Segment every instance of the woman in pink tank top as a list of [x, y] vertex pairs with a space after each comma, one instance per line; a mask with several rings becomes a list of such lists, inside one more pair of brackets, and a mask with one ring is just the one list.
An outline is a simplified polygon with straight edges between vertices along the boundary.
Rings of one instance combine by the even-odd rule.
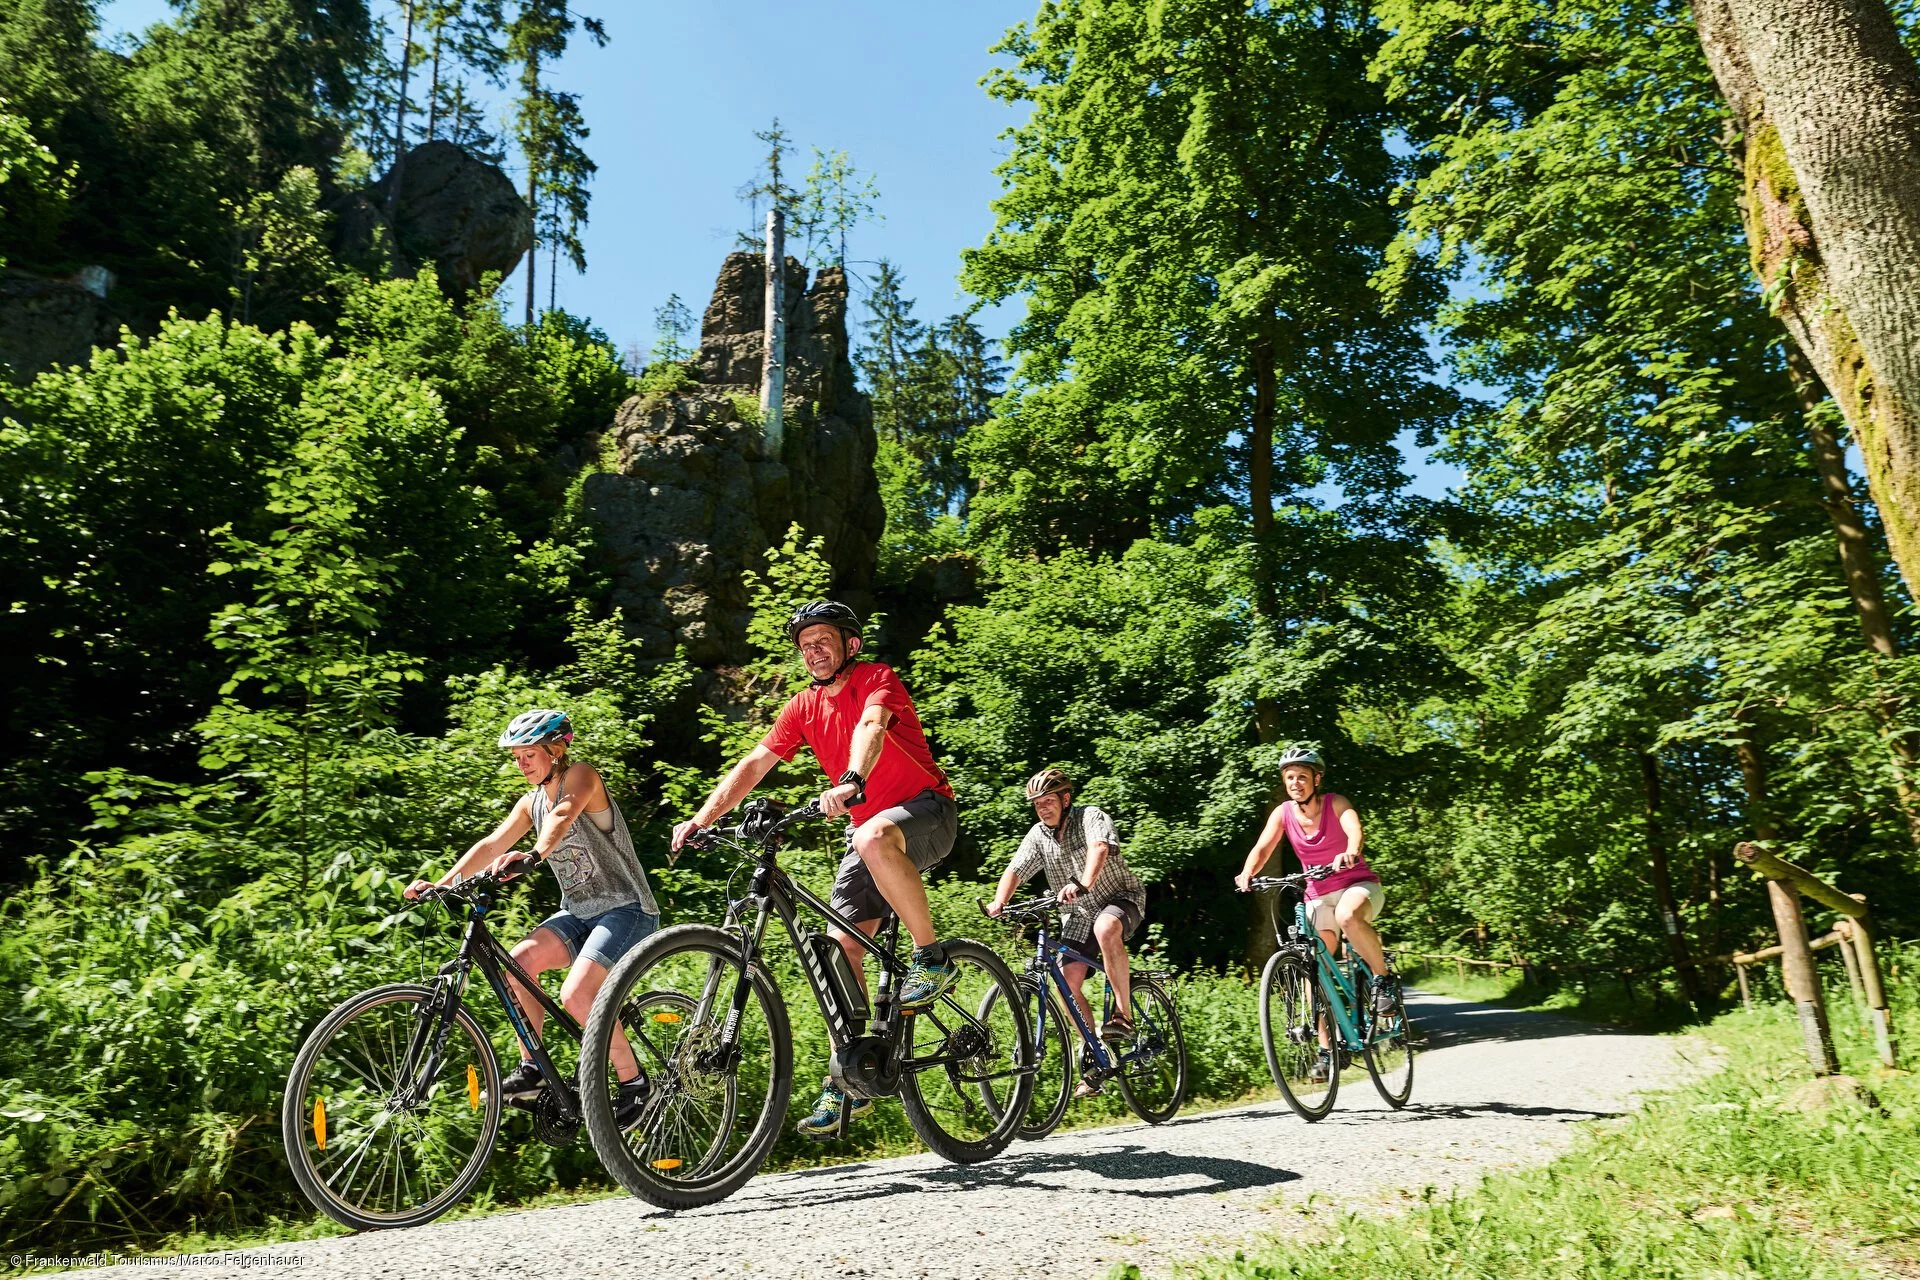
[[1290, 798], [1275, 807], [1235, 882], [1243, 893], [1286, 837], [1304, 868], [1332, 867], [1330, 874], [1305, 886], [1309, 917], [1330, 950], [1337, 950], [1341, 932], [1375, 976], [1371, 997], [1379, 1012], [1392, 1013], [1398, 993], [1398, 977], [1390, 971], [1374, 921], [1384, 903], [1384, 887], [1363, 856], [1364, 830], [1356, 808], [1343, 796], [1320, 790], [1325, 766], [1318, 752], [1308, 748], [1290, 748], [1281, 759], [1282, 782]]

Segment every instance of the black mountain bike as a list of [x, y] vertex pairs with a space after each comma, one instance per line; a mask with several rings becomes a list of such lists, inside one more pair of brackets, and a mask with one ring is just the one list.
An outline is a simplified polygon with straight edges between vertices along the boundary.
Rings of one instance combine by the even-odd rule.
[[[652, 1083], [641, 1116], [624, 1132], [616, 1123], [609, 1089], [584, 1090], [587, 1129], [605, 1168], [632, 1194], [664, 1209], [684, 1209], [717, 1202], [752, 1178], [780, 1134], [793, 1084], [793, 1046], [786, 1004], [762, 947], [770, 920], [777, 916], [793, 943], [831, 1037], [830, 1077], [849, 1095], [840, 1119], [843, 1134], [853, 1098], [899, 1097], [915, 1133], [936, 1153], [956, 1163], [974, 1163], [999, 1154], [1014, 1136], [1033, 1085], [1030, 1031], [1015, 977], [997, 954], [979, 942], [953, 938], [944, 945], [960, 979], [948, 993], [917, 1014], [897, 1009], [897, 992], [909, 966], [897, 953], [898, 921], [891, 916], [874, 941], [776, 865], [784, 831], [797, 822], [823, 817], [816, 803], [787, 813], [765, 798], [748, 802], [738, 827], [709, 829], [697, 835], [698, 847], [731, 849], [753, 870], [746, 895], [731, 902], [722, 925], [677, 925], [647, 938], [613, 968], [589, 1016], [581, 1058], [581, 1075], [604, 1074], [612, 1033], [638, 991], [646, 1001], [675, 1000], [686, 1013], [664, 1036], [633, 1045]], [[802, 906], [858, 940], [881, 972], [872, 1009], [838, 942], [801, 921]]]
[[1403, 994], [1395, 999], [1393, 1011], [1383, 1014], [1372, 1008], [1370, 968], [1346, 947], [1347, 959], [1336, 959], [1310, 921], [1303, 896], [1305, 882], [1325, 877], [1326, 869], [1281, 877], [1254, 877], [1249, 886], [1256, 891], [1277, 889], [1297, 895], [1289, 925], [1276, 925], [1277, 949], [1264, 968], [1260, 988], [1260, 1015], [1263, 1041], [1271, 1074], [1289, 1105], [1305, 1120], [1313, 1122], [1330, 1113], [1350, 1058], [1360, 1056], [1381, 1098], [1396, 1110], [1406, 1105], [1411, 1095], [1416, 1033], [1406, 1014]]
[[[1030, 1140], [1045, 1137], [1060, 1125], [1073, 1098], [1076, 1054], [1069, 1047], [1077, 1032], [1081, 1074], [1092, 1081], [1117, 1080], [1125, 1101], [1138, 1117], [1151, 1125], [1171, 1121], [1187, 1094], [1188, 1064], [1177, 1008], [1164, 982], [1170, 975], [1142, 969], [1132, 970], [1130, 986], [1135, 1033], [1130, 1043], [1106, 1044], [1083, 1016], [1067, 982], [1063, 964], [1081, 963], [1104, 975], [1103, 964], [1048, 933], [1060, 910], [1056, 897], [1050, 894], [1004, 907], [998, 919], [1018, 930], [1035, 929], [1037, 946], [1019, 981], [1034, 1039], [1035, 1086], [1019, 1136]], [[1112, 1017], [1115, 1002], [1111, 984], [1106, 987], [1103, 1018]]]
[[[505, 883], [519, 874], [517, 867], [504, 878], [483, 872], [421, 894], [420, 902], [443, 901], [467, 922], [459, 951], [427, 984], [385, 984], [353, 996], [328, 1013], [307, 1036], [296, 1054], [281, 1106], [283, 1139], [292, 1174], [314, 1206], [344, 1225], [359, 1230], [415, 1226], [430, 1221], [457, 1203], [483, 1174], [502, 1122], [501, 1069], [493, 1045], [462, 1000], [476, 966], [500, 1000], [516, 1035], [545, 1079], [545, 1089], [528, 1103], [537, 1137], [555, 1147], [570, 1144], [583, 1119], [577, 1092], [508, 996], [507, 974], [544, 1009], [552, 1024], [577, 1041], [582, 1029], [517, 963], [485, 923]], [[667, 994], [630, 1002], [636, 1015], [681, 1018], [683, 1006]]]

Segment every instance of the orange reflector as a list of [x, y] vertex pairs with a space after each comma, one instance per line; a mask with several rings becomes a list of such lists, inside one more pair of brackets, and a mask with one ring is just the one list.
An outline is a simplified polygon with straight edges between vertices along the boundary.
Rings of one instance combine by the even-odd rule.
[[681, 1167], [682, 1161], [676, 1158], [665, 1158], [651, 1162], [652, 1167], [663, 1170], [673, 1170]]
[[657, 1023], [676, 1024], [682, 1021], [682, 1015], [674, 1011], [662, 1011], [651, 1014], [651, 1020]]
[[324, 1100], [317, 1096], [314, 1103], [312, 1118], [312, 1125], [317, 1145], [320, 1150], [325, 1151], [327, 1144], [326, 1119]]
[[480, 1105], [480, 1087], [476, 1068], [470, 1063], [467, 1068], [467, 1094], [470, 1104], [470, 1109], [477, 1111]]

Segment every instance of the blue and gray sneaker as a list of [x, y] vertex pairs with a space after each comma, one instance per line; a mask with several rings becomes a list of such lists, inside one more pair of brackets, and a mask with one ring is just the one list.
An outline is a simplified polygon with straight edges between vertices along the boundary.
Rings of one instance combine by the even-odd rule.
[[[831, 1140], [845, 1136], [841, 1128], [841, 1105], [845, 1094], [829, 1081], [825, 1086], [812, 1113], [797, 1123], [795, 1132], [816, 1140]], [[872, 1099], [853, 1098], [848, 1121], [862, 1118], [872, 1113], [874, 1106]]]
[[917, 949], [899, 995], [899, 1007], [904, 1012], [914, 1012], [924, 1009], [952, 989], [957, 981], [957, 972], [947, 957], [943, 946], [937, 943], [929, 947]]

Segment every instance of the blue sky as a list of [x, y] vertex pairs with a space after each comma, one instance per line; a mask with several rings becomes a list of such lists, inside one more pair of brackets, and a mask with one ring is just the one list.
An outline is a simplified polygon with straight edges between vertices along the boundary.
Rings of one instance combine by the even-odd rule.
[[[734, 234], [750, 217], [736, 192], [754, 175], [764, 148], [752, 136], [777, 115], [800, 148], [800, 173], [813, 146], [843, 149], [879, 183], [881, 222], [857, 232], [848, 246], [855, 271], [883, 256], [897, 264], [922, 319], [937, 319], [968, 305], [957, 283], [961, 249], [980, 243], [992, 226], [990, 202], [1001, 189], [993, 171], [1006, 152], [998, 136], [1018, 117], [977, 84], [995, 63], [987, 49], [1013, 24], [1033, 15], [1038, 0], [970, 0], [950, 5], [901, 0], [736, 0], [723, 3], [581, 0], [583, 11], [603, 17], [611, 40], [604, 49], [578, 38], [552, 75], [555, 86], [578, 94], [592, 133], [585, 146], [599, 167], [585, 240], [589, 269], [582, 275], [561, 264], [559, 305], [592, 319], [621, 347], [653, 343], [653, 311], [674, 292], [699, 316]], [[164, 0], [107, 0], [100, 12], [108, 30], [137, 31], [172, 14]], [[1418, 491], [1438, 497], [1456, 473], [1411, 456]], [[1005, 307], [978, 317], [984, 331], [1003, 335], [1018, 311]], [[546, 261], [540, 262], [539, 302], [546, 305]], [[375, 0], [376, 12], [395, 9], [389, 0]]]
[[[640, 3], [633, 0], [582, 0], [582, 11], [604, 17], [611, 41], [602, 49], [579, 37], [552, 76], [555, 86], [578, 94], [592, 133], [585, 146], [599, 167], [585, 239], [589, 270], [579, 275], [562, 263], [558, 302], [591, 318], [619, 344], [652, 344], [654, 308], [675, 292], [699, 315], [734, 233], [750, 219], [736, 192], [754, 175], [763, 148], [752, 136], [777, 115], [800, 147], [799, 172], [804, 173], [810, 146], [845, 149], [880, 185], [882, 222], [855, 234], [848, 253], [855, 260], [891, 259], [900, 268], [922, 318], [938, 318], [967, 305], [957, 285], [960, 249], [980, 242], [993, 225], [989, 202], [999, 189], [993, 170], [1005, 151], [997, 136], [1015, 119], [1012, 111], [988, 98], [977, 82], [994, 63], [987, 50], [1010, 25], [1033, 14], [1037, 0], [974, 0], [945, 6], [889, 0], [731, 0], [727, 3]], [[165, 0], [108, 0], [101, 12], [107, 27], [133, 31], [171, 15]], [[1003, 333], [1010, 317], [985, 317], [983, 327]]]

